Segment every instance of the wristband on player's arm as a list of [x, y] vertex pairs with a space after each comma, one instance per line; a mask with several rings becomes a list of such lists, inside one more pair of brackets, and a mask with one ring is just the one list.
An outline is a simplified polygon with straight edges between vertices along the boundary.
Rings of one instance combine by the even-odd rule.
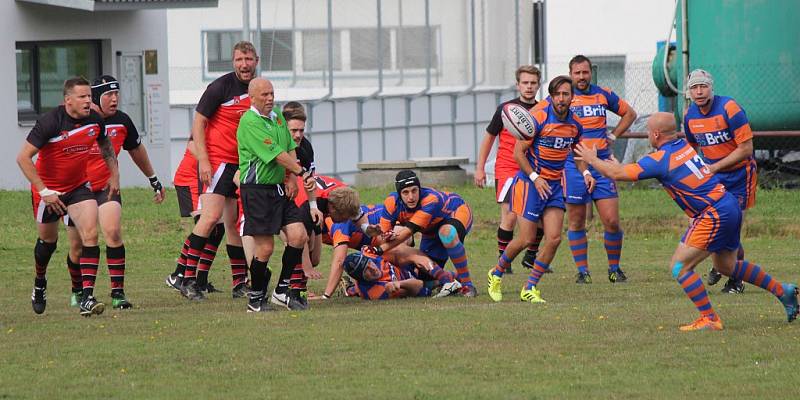
[[583, 177], [584, 176], [592, 175], [591, 174], [591, 172], [587, 169], [582, 172]]
[[539, 176], [539, 174], [538, 174], [534, 171], [529, 174], [529, 178], [533, 183]]
[[310, 208], [313, 209], [318, 209], [318, 206], [316, 200], [310, 200], [309, 203]]
[[152, 175], [154, 176], [149, 176], [148, 179], [152, 189], [156, 192], [159, 192], [163, 190], [163, 187], [156, 175]]

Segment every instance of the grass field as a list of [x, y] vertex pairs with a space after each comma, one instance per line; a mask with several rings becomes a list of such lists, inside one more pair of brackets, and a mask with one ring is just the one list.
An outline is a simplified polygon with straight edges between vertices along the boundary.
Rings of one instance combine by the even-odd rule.
[[[516, 273], [504, 279], [505, 301], [495, 305], [486, 294], [485, 275], [496, 259], [496, 210], [490, 189], [454, 188], [466, 198], [476, 214], [474, 230], [466, 240], [471, 269], [481, 295], [477, 298], [413, 299], [374, 303], [339, 297], [324, 303], [314, 302], [309, 312], [278, 311], [259, 315], [245, 313], [245, 300], [218, 293], [204, 303], [190, 303], [163, 284], [190, 225], [178, 218], [174, 191], [162, 206], [149, 204], [149, 190], [124, 190], [124, 235], [128, 254], [126, 292], [137, 308], [124, 312], [109, 309], [100, 317], [84, 318], [69, 306], [69, 277], [64, 263], [67, 246], [64, 234], [50, 265], [47, 312], [38, 316], [31, 311], [32, 253], [35, 235], [28, 192], [1, 192], [0, 260], [0, 398], [382, 398], [393, 399], [488, 398], [705, 398], [798, 398], [800, 394], [800, 322], [788, 325], [782, 308], [774, 297], [750, 285], [743, 295], [720, 295], [721, 284], [709, 290], [712, 302], [726, 324], [723, 332], [680, 333], [677, 326], [695, 319], [696, 311], [668, 271], [668, 261], [687, 220], [662, 190], [625, 190], [621, 196], [622, 224], [627, 234], [621, 262], [630, 283], [612, 286], [606, 279], [601, 226], [591, 225], [589, 261], [594, 272], [594, 285], [574, 285], [574, 267], [564, 241], [553, 263], [556, 272], [545, 276], [540, 286], [547, 305], [534, 305], [518, 302], [518, 292], [528, 272], [515, 264]], [[749, 259], [758, 262], [777, 278], [798, 282], [800, 191], [761, 191], [743, 234]], [[223, 250], [211, 272], [211, 281], [229, 291], [231, 273]], [[108, 302], [109, 284], [105, 267], [101, 266], [96, 294]], [[387, 190], [362, 191], [364, 201], [379, 201]], [[310, 290], [320, 292], [324, 282], [311, 281]], [[328, 255], [324, 253], [321, 270], [327, 274]], [[708, 262], [698, 269], [705, 275]]]

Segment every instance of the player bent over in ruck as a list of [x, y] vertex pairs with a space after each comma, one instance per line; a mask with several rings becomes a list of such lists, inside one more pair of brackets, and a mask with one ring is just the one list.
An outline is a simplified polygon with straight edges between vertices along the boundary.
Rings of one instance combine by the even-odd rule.
[[[281, 279], [288, 278], [296, 267], [302, 263], [302, 251], [307, 237], [299, 210], [290, 199], [297, 191], [296, 176], [303, 174], [295, 153], [296, 144], [292, 139], [280, 110], [274, 107], [274, 90], [271, 82], [262, 78], [255, 78], [250, 82], [248, 90], [252, 107], [241, 117], [237, 131], [238, 150], [239, 156], [240, 188], [244, 218], [243, 235], [253, 236], [254, 256], [250, 265], [252, 285], [247, 308], [247, 312], [261, 312], [270, 310], [266, 296], [266, 291], [271, 275], [267, 265], [274, 248], [274, 236], [283, 230], [287, 239], [282, 261]], [[290, 290], [289, 305], [298, 301], [299, 291]]]

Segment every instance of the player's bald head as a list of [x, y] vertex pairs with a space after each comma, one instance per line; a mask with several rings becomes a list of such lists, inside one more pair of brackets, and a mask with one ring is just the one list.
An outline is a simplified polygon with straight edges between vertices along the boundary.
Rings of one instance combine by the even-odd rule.
[[272, 83], [264, 78], [258, 77], [250, 80], [248, 87], [248, 93], [251, 100], [251, 104], [263, 115], [268, 115], [274, 106], [274, 89]]
[[676, 130], [677, 128], [674, 115], [666, 112], [658, 112], [651, 115], [647, 122], [648, 136], [653, 147], [657, 147], [664, 142], [674, 139], [677, 134]]

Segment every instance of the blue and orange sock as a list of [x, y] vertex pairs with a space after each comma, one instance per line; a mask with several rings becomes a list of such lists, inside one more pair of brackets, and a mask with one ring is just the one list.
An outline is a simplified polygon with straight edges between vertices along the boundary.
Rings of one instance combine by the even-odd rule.
[[472, 285], [472, 283], [468, 267], [468, 261], [463, 244], [459, 241], [452, 247], [446, 247], [446, 251], [456, 270], [456, 279], [463, 285], [467, 286]]
[[525, 289], [529, 290], [534, 287], [537, 286], [543, 274], [550, 268], [548, 264], [538, 260], [534, 260], [534, 266], [531, 270], [529, 277], [526, 283]]
[[770, 292], [777, 297], [783, 296], [784, 292], [781, 282], [773, 278], [769, 274], [764, 271], [757, 265], [744, 260], [738, 261], [732, 272], [732, 277], [735, 279], [747, 282], [760, 287]]
[[619, 270], [619, 266], [623, 239], [623, 233], [621, 230], [615, 233], [607, 232], [609, 231], [604, 232], [604, 244], [608, 260], [608, 268], [609, 272], [615, 272]]
[[567, 235], [569, 242], [569, 246], [575, 263], [579, 273], [588, 273], [588, 257], [587, 253], [588, 249], [588, 244], [585, 230], [579, 231], [568, 231]]
[[504, 252], [498, 260], [497, 266], [493, 269], [492, 274], [502, 278], [506, 270], [511, 264], [513, 260], [508, 258]]
[[713, 309], [709, 299], [704, 285], [700, 276], [693, 271], [688, 271], [676, 279], [686, 294], [694, 304], [701, 315], [705, 316], [713, 320], [717, 320], [717, 315]]

